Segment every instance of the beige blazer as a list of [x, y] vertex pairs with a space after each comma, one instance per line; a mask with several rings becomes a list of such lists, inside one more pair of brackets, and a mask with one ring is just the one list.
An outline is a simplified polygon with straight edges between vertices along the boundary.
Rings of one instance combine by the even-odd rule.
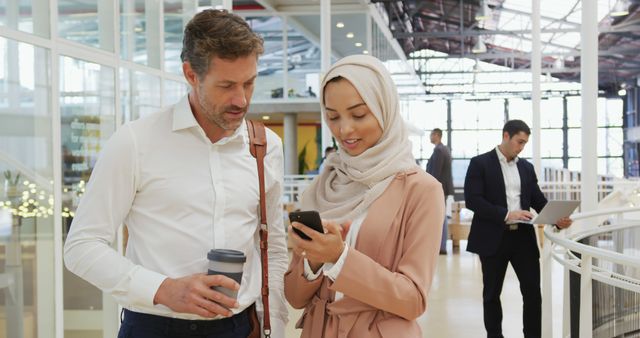
[[[439, 249], [444, 215], [444, 205], [442, 184], [419, 168], [405, 173], [398, 174], [385, 191], [370, 207], [358, 234], [355, 248], [349, 248], [344, 265], [335, 282], [324, 276], [309, 282], [303, 275], [303, 259], [295, 253], [285, 276], [285, 297], [294, 308], [305, 308], [296, 328], [302, 328], [302, 338], [365, 337], [423, 337], [415, 319], [426, 311], [428, 290], [431, 284]], [[343, 293], [343, 298], [333, 302], [336, 290]]]

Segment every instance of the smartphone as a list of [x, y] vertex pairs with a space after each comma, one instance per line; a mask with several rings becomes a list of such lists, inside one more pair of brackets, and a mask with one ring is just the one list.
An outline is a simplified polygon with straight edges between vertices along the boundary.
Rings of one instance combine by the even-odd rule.
[[[324, 231], [319, 213], [314, 210], [310, 211], [293, 211], [289, 213], [289, 218], [291, 222], [298, 222], [319, 232], [324, 234]], [[292, 229], [302, 238], [306, 240], [310, 240], [312, 239], [301, 231], [295, 228]]]

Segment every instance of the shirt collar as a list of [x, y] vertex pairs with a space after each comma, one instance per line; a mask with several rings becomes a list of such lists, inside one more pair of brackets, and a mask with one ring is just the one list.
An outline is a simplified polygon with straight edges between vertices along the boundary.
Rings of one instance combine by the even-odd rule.
[[176, 104], [174, 105], [173, 116], [173, 131], [176, 131], [193, 127], [199, 126], [192, 112], [187, 94]]
[[[501, 151], [500, 152], [499, 146], [496, 146], [495, 150], [497, 154], [499, 161], [508, 164], [510, 163]], [[514, 159], [514, 163], [518, 163], [519, 159], [519, 158], [517, 155]]]
[[[204, 136], [204, 132], [196, 120], [191, 108], [187, 94], [174, 106], [173, 115], [173, 132], [185, 129], [197, 127], [202, 133]], [[243, 119], [243, 123], [236, 129], [232, 135], [220, 139], [216, 144], [220, 145], [229, 143], [236, 140], [241, 141], [245, 143], [249, 142], [246, 124]]]

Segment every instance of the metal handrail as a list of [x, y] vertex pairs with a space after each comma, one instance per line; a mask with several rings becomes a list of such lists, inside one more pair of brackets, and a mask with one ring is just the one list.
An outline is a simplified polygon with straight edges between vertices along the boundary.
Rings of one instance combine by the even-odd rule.
[[[612, 231], [640, 227], [640, 221], [623, 221], [622, 214], [640, 211], [640, 207], [623, 207], [591, 211], [572, 215], [572, 220], [584, 220], [602, 216], [616, 216], [616, 221], [612, 224], [598, 227], [568, 235], [563, 235], [552, 226], [548, 226], [544, 229], [545, 241], [543, 249], [543, 337], [552, 337], [551, 323], [553, 308], [551, 304], [551, 270], [550, 265], [552, 259], [558, 262], [565, 268], [581, 275], [580, 283], [580, 337], [592, 338], [593, 334], [592, 301], [592, 281], [596, 280], [609, 285], [635, 292], [640, 292], [640, 280], [601, 267], [593, 266], [593, 259], [610, 262], [626, 267], [640, 269], [640, 259], [609, 250], [596, 247], [577, 242], [585, 237]], [[568, 318], [569, 305], [567, 273], [565, 275], [565, 295], [564, 318]], [[567, 323], [564, 323], [563, 338], [569, 335]]]
[[[558, 236], [556, 230], [549, 226], [544, 229], [545, 236], [553, 243], [561, 246], [567, 250], [582, 254], [586, 254], [594, 258], [601, 259], [622, 265], [629, 266], [640, 269], [640, 259], [635, 259], [617, 252], [612, 251], [580, 243], [575, 240], [571, 240]], [[610, 231], [615, 229], [609, 229], [610, 226], [603, 226], [598, 233]], [[635, 224], [626, 227], [640, 227], [640, 223]]]
[[619, 208], [614, 208], [599, 210], [584, 212], [577, 213], [572, 215], [571, 218], [574, 220], [584, 219], [593, 217], [597, 216], [601, 216], [631, 212], [640, 211], [640, 207], [621, 207]]

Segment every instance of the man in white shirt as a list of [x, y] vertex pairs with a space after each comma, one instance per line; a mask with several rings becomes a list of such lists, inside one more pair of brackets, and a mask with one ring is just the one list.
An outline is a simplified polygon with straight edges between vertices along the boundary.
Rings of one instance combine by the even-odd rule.
[[[479, 155], [471, 159], [465, 179], [464, 190], [466, 207], [474, 212], [466, 250], [480, 255], [483, 277], [483, 300], [484, 322], [488, 338], [503, 338], [501, 325], [502, 315], [500, 296], [507, 267], [510, 262], [518, 278], [523, 299], [523, 332], [525, 338], [541, 338], [541, 304], [539, 251], [533, 226], [521, 222], [530, 220], [534, 215], [529, 211], [531, 207], [539, 213], [548, 201], [539, 188], [533, 165], [527, 161], [518, 157], [529, 139], [530, 129], [525, 122], [518, 120], [510, 120], [504, 125], [501, 144], [487, 153]], [[570, 226], [572, 222], [570, 218], [562, 218], [556, 221], [557, 228], [565, 228]]]
[[[186, 26], [182, 49], [183, 72], [192, 89], [182, 101], [157, 113], [122, 126], [112, 137], [101, 153], [75, 217], [65, 244], [65, 263], [68, 269], [116, 298], [125, 309], [119, 337], [153, 338], [168, 337], [254, 337], [256, 333], [255, 314], [262, 319], [260, 250], [258, 234], [259, 222], [259, 189], [256, 159], [250, 154], [248, 133], [244, 120], [251, 98], [257, 73], [257, 58], [263, 51], [263, 42], [241, 17], [220, 10], [206, 10], [197, 14]], [[287, 314], [283, 291], [283, 276], [288, 264], [281, 200], [283, 173], [282, 143], [276, 134], [267, 129], [267, 153], [265, 157], [265, 182], [269, 240], [268, 253], [270, 314], [273, 337], [283, 337]], [[240, 250], [246, 255], [241, 284], [222, 275], [207, 275], [207, 253], [211, 248]], [[129, 237], [125, 258], [112, 248], [120, 224], [128, 225]], [[214, 285], [238, 291], [237, 300], [211, 289]]]

